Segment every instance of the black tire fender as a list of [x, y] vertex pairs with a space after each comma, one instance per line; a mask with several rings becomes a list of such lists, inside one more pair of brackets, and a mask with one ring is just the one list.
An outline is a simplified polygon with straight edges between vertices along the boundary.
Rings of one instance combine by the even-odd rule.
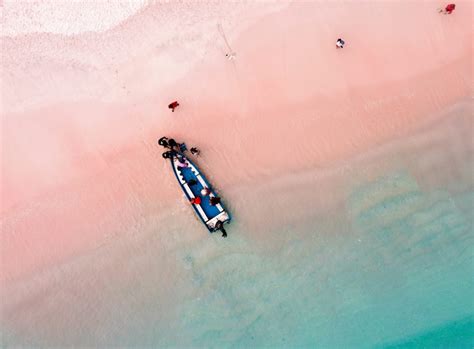
[[169, 139], [166, 137], [162, 137], [158, 140], [158, 144], [162, 146], [166, 146], [164, 145], [168, 143], [166, 141]]

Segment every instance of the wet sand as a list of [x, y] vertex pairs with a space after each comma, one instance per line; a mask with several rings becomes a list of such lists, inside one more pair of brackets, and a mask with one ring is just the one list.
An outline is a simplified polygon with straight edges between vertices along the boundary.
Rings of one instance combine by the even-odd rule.
[[[188, 210], [184, 199], [177, 199], [173, 206], [142, 217], [134, 216], [134, 225], [119, 228], [86, 252], [16, 281], [5, 283], [4, 321], [7, 325], [6, 342], [28, 345], [133, 346], [192, 346], [218, 342], [225, 346], [231, 343], [239, 348], [254, 345], [284, 346], [282, 340], [301, 345], [372, 345], [399, 340], [466, 315], [471, 309], [465, 305], [466, 293], [472, 288], [463, 276], [469, 270], [472, 239], [472, 164], [473, 146], [469, 128], [471, 116], [465, 112], [473, 103], [468, 101], [447, 110], [438, 121], [408, 136], [387, 143], [329, 168], [308, 170], [241, 185], [225, 192], [236, 219], [229, 230], [233, 232], [225, 243], [219, 235], [203, 237], [197, 233], [200, 223]], [[426, 308], [431, 311], [410, 315], [407, 311]], [[334, 325], [343, 336], [330, 335]], [[208, 331], [217, 331], [214, 341], [209, 338]], [[46, 322], [42, 321], [49, 313], [55, 317]], [[372, 334], [367, 338], [359, 326]], [[360, 321], [352, 321], [355, 312]], [[309, 337], [304, 328], [311, 328]]]

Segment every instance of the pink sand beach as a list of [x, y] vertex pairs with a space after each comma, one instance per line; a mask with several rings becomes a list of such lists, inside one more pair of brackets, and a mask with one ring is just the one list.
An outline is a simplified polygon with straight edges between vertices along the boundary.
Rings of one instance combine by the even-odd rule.
[[[228, 204], [235, 218], [234, 229], [229, 227], [229, 241], [244, 239], [262, 247], [275, 238], [267, 227], [290, 226], [341, 207], [348, 191], [345, 171], [354, 159], [367, 159], [385, 146], [400, 149], [409, 142], [422, 142], [416, 132], [449, 124], [467, 155], [473, 150], [468, 129], [472, 122], [472, 2], [460, 1], [452, 15], [442, 15], [436, 10], [444, 4], [433, 1], [403, 1], [339, 2], [290, 2], [218, 3], [172, 2], [123, 6], [105, 15], [106, 7], [89, 4], [90, 8], [65, 7], [46, 16], [49, 6], [3, 3], [1, 154], [1, 281], [8, 298], [3, 301], [4, 319], [12, 343], [60, 343], [61, 332], [68, 326], [89, 326], [82, 319], [79, 325], [71, 319], [53, 330], [43, 323], [42, 330], [32, 330], [29, 308], [43, 308], [36, 319], [51, 313], [33, 289], [45, 289], [54, 282], [54, 272], [73, 283], [72, 275], [58, 272], [104, 248], [112, 255], [118, 240], [133, 239], [132, 246], [145, 246], [148, 238], [158, 243], [161, 263], [154, 265], [164, 281], [184, 273], [164, 255], [188, 243], [202, 244], [207, 238], [221, 243], [220, 236], [210, 236], [193, 215], [155, 141], [164, 134], [201, 149], [200, 165]], [[374, 176], [381, 169], [367, 165], [366, 176]], [[176, 99], [180, 105], [173, 114], [166, 105]], [[346, 42], [344, 49], [336, 49], [335, 42], [341, 36]], [[99, 298], [100, 289], [80, 289]], [[237, 54], [233, 61], [224, 56], [231, 50]], [[171, 296], [170, 289], [162, 289], [161, 296]], [[449, 138], [448, 131], [432, 132]], [[112, 274], [112, 266], [98, 268]], [[127, 287], [123, 281], [116, 281], [116, 287]], [[163, 306], [173, 303], [163, 298]], [[169, 231], [187, 231], [175, 235]]]

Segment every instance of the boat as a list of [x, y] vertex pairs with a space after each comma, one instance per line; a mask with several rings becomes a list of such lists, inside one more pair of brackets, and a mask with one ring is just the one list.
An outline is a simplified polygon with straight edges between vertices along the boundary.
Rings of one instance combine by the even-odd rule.
[[227, 235], [223, 225], [231, 222], [231, 216], [220, 201], [217, 194], [202, 172], [199, 169], [190, 159], [186, 154], [187, 150], [184, 143], [179, 144], [172, 139], [165, 137], [161, 137], [158, 143], [168, 149], [163, 155], [164, 158], [169, 160], [174, 173], [180, 186], [193, 208], [197, 215], [211, 234], [220, 230], [225, 238]]

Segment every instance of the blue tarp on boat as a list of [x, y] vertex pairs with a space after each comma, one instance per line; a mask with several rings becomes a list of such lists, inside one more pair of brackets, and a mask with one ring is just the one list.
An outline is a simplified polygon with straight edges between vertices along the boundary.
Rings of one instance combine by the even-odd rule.
[[[176, 177], [186, 196], [190, 201], [198, 197], [201, 199], [201, 203], [190, 203], [201, 220], [206, 226], [210, 232], [218, 231], [224, 223], [230, 223], [231, 217], [221, 202], [214, 205], [211, 204], [211, 197], [218, 197], [211, 185], [193, 162], [182, 153], [172, 150], [169, 158]], [[209, 193], [206, 195], [202, 195], [201, 190], [207, 188]]]

